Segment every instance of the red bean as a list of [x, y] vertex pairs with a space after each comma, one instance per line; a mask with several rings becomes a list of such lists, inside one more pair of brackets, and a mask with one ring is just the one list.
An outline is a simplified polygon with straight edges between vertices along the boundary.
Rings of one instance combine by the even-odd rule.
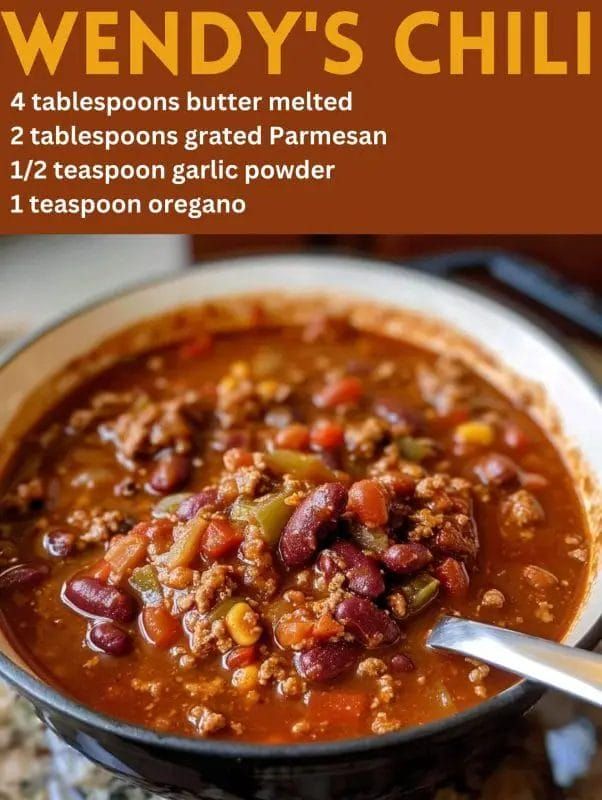
[[118, 622], [127, 623], [133, 620], [137, 613], [137, 606], [134, 598], [118, 588], [106, 585], [94, 578], [83, 577], [70, 579], [65, 585], [64, 596], [75, 609], [86, 614], [98, 617], [108, 618]]
[[474, 466], [474, 470], [480, 481], [486, 485], [505, 486], [518, 481], [520, 474], [520, 470], [513, 460], [503, 454], [495, 453], [490, 453], [481, 457]]
[[390, 663], [390, 668], [393, 673], [407, 673], [415, 670], [415, 665], [412, 659], [407, 655], [399, 653], [392, 657]]
[[427, 547], [419, 543], [402, 543], [394, 544], [386, 550], [382, 557], [383, 562], [390, 571], [396, 574], [402, 575], [411, 574], [419, 571], [425, 567], [432, 559], [432, 555]]
[[189, 521], [203, 508], [208, 505], [215, 505], [217, 500], [218, 492], [217, 487], [210, 486], [204, 489], [200, 492], [188, 498], [182, 502], [177, 511], [178, 518], [182, 521]]
[[449, 556], [434, 569], [435, 575], [444, 589], [452, 596], [460, 597], [465, 596], [468, 590], [470, 580], [465, 565], [461, 562]]
[[396, 622], [384, 611], [378, 608], [371, 602], [363, 598], [356, 597], [345, 599], [338, 604], [335, 611], [335, 618], [368, 649], [372, 649], [395, 642], [400, 637], [400, 630]]
[[324, 550], [320, 553], [315, 566], [317, 571], [322, 574], [327, 582], [331, 581], [335, 575], [339, 573], [344, 574], [345, 568], [341, 558], [335, 554], [332, 550]]
[[343, 562], [345, 566], [345, 573], [347, 577], [349, 590], [359, 595], [373, 599], [378, 597], [385, 591], [385, 583], [381, 572], [375, 560], [365, 554], [362, 550], [352, 543], [344, 540], [338, 540], [332, 545], [332, 550]]
[[422, 422], [422, 418], [419, 412], [409, 407], [396, 398], [390, 397], [381, 397], [374, 402], [373, 409], [375, 414], [391, 424], [404, 426], [408, 433], [415, 433], [420, 427]]
[[158, 460], [149, 480], [149, 483], [153, 490], [159, 493], [168, 494], [175, 491], [183, 486], [189, 478], [191, 469], [191, 461], [187, 456], [176, 453], [169, 453]]
[[47, 577], [50, 571], [48, 566], [44, 564], [20, 564], [9, 567], [0, 573], [0, 591], [7, 591], [15, 589], [30, 588], [37, 586]]
[[48, 554], [57, 558], [65, 558], [73, 552], [75, 544], [75, 538], [74, 534], [59, 530], [54, 530], [47, 533], [44, 538], [44, 547]]
[[383, 474], [380, 478], [381, 483], [395, 500], [403, 500], [408, 499], [414, 495], [416, 484], [416, 480], [410, 476], [400, 472], [389, 472]]
[[329, 681], [352, 668], [356, 663], [360, 653], [359, 649], [355, 644], [342, 640], [332, 642], [327, 642], [295, 655], [294, 662], [298, 673], [303, 677], [309, 680], [318, 682]]
[[211, 446], [218, 452], [224, 452], [229, 449], [238, 448], [248, 450], [252, 450], [252, 437], [250, 432], [245, 430], [218, 430], [215, 435]]
[[111, 622], [106, 621], [95, 624], [90, 630], [88, 634], [88, 639], [94, 648], [113, 656], [123, 656], [128, 654], [132, 648], [132, 643], [130, 635]]
[[304, 567], [314, 555], [320, 543], [335, 527], [346, 506], [348, 492], [342, 483], [328, 483], [320, 486], [310, 492], [295, 510], [286, 525], [280, 538], [279, 551], [282, 561], [287, 568]]
[[253, 663], [257, 660], [257, 645], [251, 645], [249, 646], [238, 646], [229, 651], [226, 655], [224, 660], [226, 667], [230, 670], [235, 670], [249, 665]]
[[361, 522], [368, 527], [379, 527], [385, 525], [388, 519], [388, 496], [377, 480], [369, 479], [364, 479], [353, 484], [349, 491], [348, 510], [356, 515]]

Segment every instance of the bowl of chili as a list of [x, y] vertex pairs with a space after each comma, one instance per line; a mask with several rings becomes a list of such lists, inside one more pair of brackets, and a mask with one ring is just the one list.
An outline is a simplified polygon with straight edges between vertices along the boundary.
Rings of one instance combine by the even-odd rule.
[[293, 256], [234, 261], [129, 290], [80, 311], [37, 334], [6, 355], [0, 371], [2, 396], [0, 594], [2, 637], [1, 674], [31, 700], [48, 726], [86, 755], [120, 775], [163, 794], [211, 797], [382, 798], [415, 792], [448, 775], [469, 750], [491, 749], [496, 732], [537, 699], [541, 690], [481, 664], [427, 650], [427, 633], [441, 613], [453, 613], [581, 646], [593, 646], [599, 635], [600, 594], [599, 541], [600, 408], [597, 393], [581, 370], [553, 340], [511, 311], [465, 290], [424, 275], [350, 259]]

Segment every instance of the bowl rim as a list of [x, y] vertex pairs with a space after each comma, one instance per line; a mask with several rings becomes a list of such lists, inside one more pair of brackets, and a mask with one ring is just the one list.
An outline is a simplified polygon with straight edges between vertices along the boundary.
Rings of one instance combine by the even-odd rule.
[[[326, 741], [284, 744], [267, 744], [219, 739], [200, 739], [173, 734], [163, 734], [144, 726], [128, 723], [94, 710], [54, 688], [12, 661], [8, 656], [0, 652], [0, 676], [35, 705], [40, 704], [74, 721], [117, 737], [160, 749], [173, 750], [222, 759], [249, 759], [258, 762], [312, 761], [356, 754], [367, 754], [433, 738], [452, 737], [466, 727], [472, 727], [484, 717], [508, 711], [515, 705], [534, 703], [546, 691], [543, 687], [524, 679], [501, 692], [464, 711], [423, 724], [384, 734]], [[34, 344], [66, 323], [110, 302], [124, 298], [140, 290], [158, 288], [167, 283], [185, 278], [192, 273], [179, 271], [132, 282], [116, 290], [108, 291], [56, 317], [0, 351], [0, 372]], [[264, 262], [300, 259], [315, 261], [347, 262], [355, 268], [365, 269], [371, 266], [393, 276], [405, 263], [377, 259], [361, 254], [328, 254], [317, 252], [243, 254], [211, 259], [201, 262], [201, 266], [216, 271], [239, 267], [246, 261], [248, 269]], [[454, 283], [453, 290], [472, 300], [486, 304], [499, 314], [509, 315], [519, 324], [531, 326], [559, 356], [570, 363], [584, 381], [598, 394], [599, 390], [597, 382], [559, 337], [542, 325], [492, 298], [468, 287]], [[574, 646], [586, 649], [593, 648], [602, 636], [602, 613]], [[438, 286], [449, 285], [449, 281], [429, 273], [419, 272], [420, 279]]]

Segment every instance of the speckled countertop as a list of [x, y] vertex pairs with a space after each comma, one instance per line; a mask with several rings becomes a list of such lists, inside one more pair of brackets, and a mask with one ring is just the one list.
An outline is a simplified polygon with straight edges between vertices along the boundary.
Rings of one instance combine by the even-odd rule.
[[[433, 795], [433, 800], [600, 800], [602, 796], [602, 711], [584, 706], [550, 692], [524, 720], [517, 720], [498, 762], [492, 765], [474, 765], [452, 785], [439, 788]], [[84, 759], [43, 728], [29, 704], [0, 683], [0, 800], [153, 800], [153, 795], [126, 785]]]

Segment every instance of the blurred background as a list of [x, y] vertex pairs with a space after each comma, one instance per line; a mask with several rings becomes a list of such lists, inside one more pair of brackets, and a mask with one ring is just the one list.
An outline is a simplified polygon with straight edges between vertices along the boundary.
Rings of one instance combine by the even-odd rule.
[[[570, 349], [596, 378], [602, 381], [602, 236], [518, 236], [490, 237], [440, 236], [269, 236], [246, 237], [220, 236], [41, 236], [0, 238], [0, 346], [91, 300], [132, 283], [202, 265], [206, 260], [249, 254], [313, 251], [387, 260], [458, 281], [511, 306], [544, 327]], [[441, 787], [432, 800], [602, 800], [602, 712], [549, 692], [530, 714], [508, 731], [505, 749], [494, 764], [469, 764], [454, 785]], [[128, 788], [90, 764], [42, 729], [28, 704], [0, 683], [0, 800], [148, 800], [148, 794]]]
[[77, 306], [120, 287], [214, 259], [248, 254], [310, 251], [368, 257], [397, 262], [460, 281], [511, 305], [548, 327], [552, 333], [568, 338], [568, 343], [598, 378], [602, 378], [602, 236], [299, 236], [169, 236], [91, 235], [87, 236], [50, 236], [6, 237], [0, 238], [0, 345]]

